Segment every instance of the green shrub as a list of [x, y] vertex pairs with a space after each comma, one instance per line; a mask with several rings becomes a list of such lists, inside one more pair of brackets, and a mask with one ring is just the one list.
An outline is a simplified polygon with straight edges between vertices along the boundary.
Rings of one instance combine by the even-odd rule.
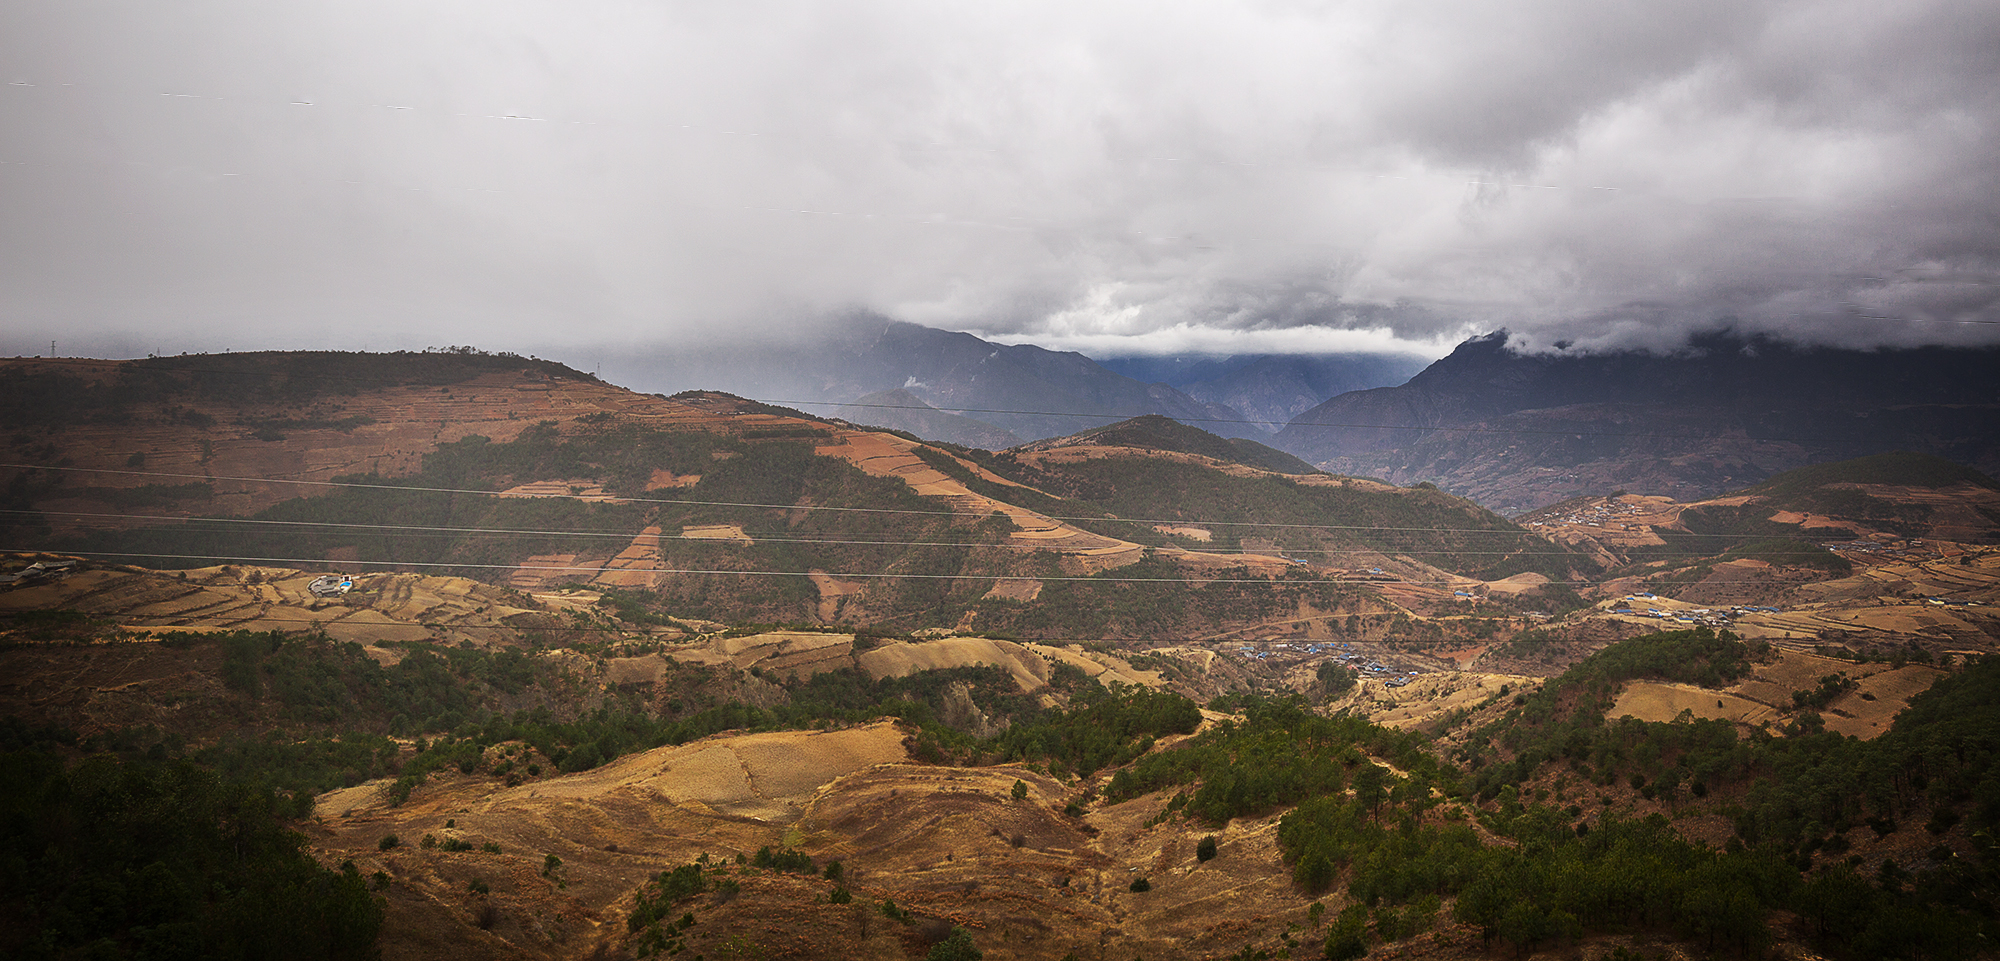
[[962, 927], [954, 926], [947, 938], [932, 946], [923, 961], [980, 961], [984, 954], [976, 946], [969, 931]]
[[758, 851], [750, 863], [754, 867], [794, 873], [813, 873], [815, 869], [814, 861], [809, 856], [791, 849], [774, 850], [766, 845]]

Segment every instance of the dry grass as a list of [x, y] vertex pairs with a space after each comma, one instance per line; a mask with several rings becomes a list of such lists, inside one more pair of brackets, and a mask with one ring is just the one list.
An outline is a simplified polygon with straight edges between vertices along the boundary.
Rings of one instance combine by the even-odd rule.
[[989, 664], [1007, 670], [1022, 691], [1031, 691], [1046, 685], [1049, 664], [1018, 643], [986, 638], [952, 637], [915, 643], [891, 642], [863, 653], [856, 660], [862, 670], [876, 678], [906, 676], [914, 671]]
[[1137, 670], [1123, 659], [1114, 655], [1089, 651], [1078, 645], [1061, 645], [1033, 643], [1021, 645], [1028, 651], [1044, 659], [1066, 663], [1081, 669], [1089, 676], [1108, 686], [1113, 683], [1160, 687], [1164, 682], [1159, 672]]
[[1644, 721], [1663, 722], [1673, 721], [1684, 710], [1701, 719], [1718, 719], [1751, 726], [1761, 726], [1778, 718], [1779, 714], [1772, 706], [1740, 695], [1683, 684], [1642, 681], [1629, 683], [1606, 715], [1608, 719], [1630, 716]]
[[1772, 662], [1757, 665], [1750, 676], [1726, 689], [1714, 690], [1683, 684], [1644, 681], [1630, 683], [1606, 716], [1611, 718], [1628, 715], [1647, 721], [1670, 722], [1684, 709], [1698, 718], [1727, 720], [1748, 727], [1776, 728], [1792, 720], [1793, 691], [1814, 689], [1828, 675], [1844, 674], [1858, 682], [1857, 688], [1833, 700], [1820, 714], [1830, 730], [1868, 740], [1887, 731], [1894, 717], [1916, 694], [1928, 688], [1944, 671], [1914, 665], [1892, 670], [1887, 664], [1859, 664], [1798, 651], [1781, 650]]
[[1421, 676], [1403, 688], [1389, 688], [1382, 681], [1372, 679], [1360, 681], [1349, 700], [1355, 710], [1378, 724], [1403, 729], [1426, 724], [1456, 710], [1469, 709], [1498, 693], [1503, 686], [1514, 692], [1529, 690], [1542, 679], [1524, 676], [1476, 672], [1441, 672]]

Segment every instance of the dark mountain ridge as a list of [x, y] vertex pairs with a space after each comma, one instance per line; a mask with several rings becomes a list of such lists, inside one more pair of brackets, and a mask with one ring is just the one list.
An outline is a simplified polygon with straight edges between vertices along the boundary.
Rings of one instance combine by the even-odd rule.
[[1903, 449], [1916, 450], [1993, 472], [2000, 469], [2000, 348], [1872, 350], [1797, 347], [1766, 338], [1724, 332], [1697, 336], [1675, 353], [1523, 354], [1511, 349], [1504, 332], [1469, 340], [1402, 386], [1345, 393], [1296, 418], [1272, 443], [1328, 470], [1386, 477], [1398, 483], [1434, 482], [1500, 510], [1523, 510], [1594, 490], [1621, 488], [1691, 500], [1746, 486], [1778, 472], [1814, 463]]

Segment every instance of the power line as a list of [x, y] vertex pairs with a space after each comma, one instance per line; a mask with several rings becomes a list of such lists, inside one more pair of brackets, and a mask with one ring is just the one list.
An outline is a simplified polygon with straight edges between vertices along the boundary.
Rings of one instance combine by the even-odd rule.
[[[477, 495], [515, 499], [583, 499], [577, 495], [560, 494], [531, 498], [499, 491], [435, 487], [181, 473], [173, 472], [0, 463], [0, 469], [45, 470], [253, 483], [271, 483], [303, 486]], [[1535, 536], [1525, 529], [1470, 529], [1423, 527], [1385, 527], [1365, 525], [1292, 524], [1268, 522], [1195, 520], [1180, 518], [1152, 519], [1083, 515], [1048, 515], [993, 498], [996, 502], [1054, 521], [1252, 527], [1272, 529], [1349, 530], [1388, 532], [1467, 533]], [[615, 500], [622, 503], [726, 507], [736, 508], [978, 518], [991, 515], [957, 511], [741, 502], [662, 498], [622, 497]]]
[[[992, 548], [1037, 551], [1051, 549], [1044, 545], [1007, 543], [982, 543], [803, 537], [746, 530], [740, 537], [634, 532], [622, 530], [525, 529], [376, 524], [221, 517], [0, 509], [0, 514], [119, 520], [144, 520], [196, 524], [326, 528], [338, 531], [393, 531], [382, 536], [473, 535], [532, 536], [611, 539], [636, 545], [645, 542], [681, 541], [699, 544], [724, 545], [747, 539], [757, 543], [847, 546]], [[1393, 547], [1317, 548], [1281, 548], [1275, 553], [1206, 550], [1182, 545], [1172, 545], [1191, 552], [1223, 556], [1236, 555], [1282, 559], [1286, 555], [1306, 554], [1329, 555], [1394, 554], [1400, 556], [1576, 556], [1576, 551], [1487, 551], [1409, 550]], [[1647, 552], [1647, 558], [1712, 556], [1694, 551]], [[1761, 551], [1760, 556], [1820, 556], [1818, 551]], [[128, 529], [105, 524], [102, 529]]]
[[[644, 634], [646, 629], [638, 627], [623, 629], [595, 626], [585, 627], [577, 626], [518, 628], [503, 624], [451, 624], [439, 626], [452, 631], [466, 632], [483, 630], [510, 631], [523, 634], [538, 633], [557, 633]], [[342, 619], [288, 618], [257, 615], [233, 619], [235, 625], [277, 623], [310, 624], [329, 627], [349, 625], [349, 621]], [[215, 615], [151, 615], [137, 614], [99, 615], [108, 617], [157, 619], [164, 618], [199, 619], [223, 621], [230, 620], [230, 611], [225, 610]], [[134, 628], [151, 631], [182, 630], [248, 629], [225, 624], [217, 627], [188, 624], [134, 625]], [[396, 622], [390, 625], [366, 622], [360, 626], [379, 628], [385, 626], [427, 628], [434, 626], [418, 623]]]
[[[171, 355], [124, 359], [69, 357], [45, 359], [59, 366], [82, 366], [123, 367], [129, 365], [142, 372], [209, 373], [237, 377], [298, 377], [300, 372], [288, 370], [260, 370], [189, 366], [161, 362], [178, 360], [180, 355], [195, 358], [248, 357], [267, 354], [294, 356], [327, 353], [361, 357], [432, 357], [446, 359], [472, 357], [529, 364], [553, 364], [571, 372], [579, 379], [616, 387], [596, 380], [595, 375], [572, 368], [560, 361], [505, 352], [460, 354], [451, 351], [428, 349], [421, 351], [401, 351], [385, 352], [305, 350], [301, 351], [247, 351], [222, 354]], [[472, 380], [484, 371], [474, 371], [461, 381], [438, 383], [423, 382], [417, 379], [343, 372], [339, 379], [371, 382], [389, 386], [446, 387]], [[33, 363], [44, 358], [9, 358], [16, 363]], [[633, 391], [636, 396], [655, 396]]]
[[[1313, 577], [1308, 579], [1207, 577], [1198, 574], [1186, 577], [1113, 577], [1097, 575], [969, 574], [936, 574], [881, 572], [780, 571], [653, 567], [647, 568], [593, 566], [351, 560], [321, 558], [255, 557], [218, 554], [180, 554], [156, 552], [64, 551], [67, 556], [111, 558], [122, 557], [182, 560], [203, 560], [248, 564], [305, 564], [335, 568], [354, 565], [555, 573], [693, 575], [808, 578], [819, 576], [840, 579], [1026, 581], [1056, 582], [1206, 584], [1253, 584], [1266, 586], [1361, 583], [1383, 585], [1463, 585], [1476, 581], [1472, 578], [1415, 580], [1383, 577]], [[0, 553], [54, 553], [34, 549], [4, 548]], [[1591, 584], [1595, 581], [1550, 581], [1546, 583]]]
[[[654, 644], [674, 639], [653, 637], [645, 626], [609, 627], [594, 625], [517, 627], [504, 624], [430, 624], [395, 622], [391, 625], [363, 622], [357, 625], [368, 629], [392, 626], [421, 628], [438, 627], [453, 631], [509, 631], [521, 634], [550, 633], [579, 633], [627, 636], [640, 634]], [[355, 622], [342, 618], [295, 618], [258, 615], [239, 618], [231, 625], [213, 627], [191, 624], [127, 625], [133, 629], [153, 632], [180, 630], [252, 630], [239, 625], [279, 623], [318, 625], [324, 627], [353, 626]], [[1168, 637], [1156, 634], [1137, 635], [1092, 635], [1090, 639], [1113, 641], [1150, 641], [1174, 643], [1259, 643], [1263, 640], [1230, 639], [1226, 637]], [[1279, 619], [1266, 624], [1293, 624], [1321, 620], [1340, 620], [1349, 617], [1374, 618], [1407, 615], [1401, 610], [1328, 613], [1312, 618]], [[852, 630], [798, 630], [779, 626], [772, 633], [810, 633], [831, 636], [849, 636]], [[103, 614], [97, 616], [158, 619], [174, 617], [195, 619], [188, 615]], [[1030, 644], [1050, 645], [1080, 639], [1064, 637], [1038, 640], [1028, 639], [1018, 642], [1024, 647]], [[698, 640], [718, 632], [699, 632], [684, 630], [687, 639]], [[201, 619], [224, 620], [230, 612], [226, 610], [216, 615], [206, 615]], [[676, 621], [698, 621], [706, 618], [682, 618], [666, 615]], [[1494, 619], [1505, 619], [1507, 614], [1479, 615]], [[428, 643], [423, 641], [389, 642], [389, 644]], [[672, 656], [672, 650], [659, 652]], [[357, 610], [376, 610], [371, 606]], [[1369, 643], [1365, 641], [1351, 641], [1347, 643]], [[1232, 634], [1247, 629], [1226, 632]]]
[[[928, 411], [1072, 417], [1107, 418], [1123, 420], [1150, 415], [1162, 416], [1183, 423], [1206, 423], [1260, 425], [1274, 423], [1267, 420], [1187, 417], [1147, 412], [1140, 414], [1110, 414], [1017, 409], [941, 408], [928, 405], [902, 405], [846, 403], [830, 401], [764, 400], [758, 402], [776, 405], [801, 405], [846, 408], [871, 408]], [[1295, 420], [1287, 423], [1286, 427], [1315, 427], [1406, 431], [1590, 436], [1640, 438], [1678, 438], [1705, 436], [1698, 432], [1683, 434], [1511, 428], [1468, 426], [1438, 426], [1305, 422]], [[1810, 439], [1746, 436], [1744, 440], [1806, 444], [1835, 442], [1827, 439]], [[1707, 439], [1720, 440], [1725, 438], [1710, 435]]]
[[[1537, 532], [1516, 525], [1515, 529], [1427, 527], [1391, 527], [1372, 525], [1307, 524], [1214, 520], [1195, 518], [1130, 518], [1100, 515], [1052, 515], [990, 497], [993, 501], [1053, 521], [1211, 527], [1245, 527], [1294, 530], [1361, 531], [1384, 533], [1429, 533], [1484, 534], [1541, 537]], [[511, 495], [504, 491], [256, 477], [102, 468], [0, 463], [0, 469], [41, 470], [250, 483], [266, 483], [339, 488], [461, 494], [524, 500], [585, 500], [582, 496], [569, 494], [533, 495]], [[662, 498], [618, 497], [611, 501], [584, 501], [588, 503], [624, 503], [906, 515], [972, 518], [989, 516], [969, 512], [799, 504], [782, 504]], [[1743, 535], [1673, 531], [1676, 537], [1733, 538]], [[1959, 524], [1932, 524], [1931, 528], [1982, 530], [1986, 526]], [[537, 530], [517, 533], [545, 533]]]

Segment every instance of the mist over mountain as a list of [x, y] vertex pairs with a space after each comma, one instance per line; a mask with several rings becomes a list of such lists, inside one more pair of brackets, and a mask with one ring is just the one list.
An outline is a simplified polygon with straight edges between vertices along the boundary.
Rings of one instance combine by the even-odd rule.
[[1504, 332], [1469, 340], [1403, 385], [1342, 394], [1295, 418], [1271, 443], [1327, 469], [1387, 478], [1403, 484], [1429, 480], [1499, 510], [1524, 510], [1589, 490], [1621, 489], [1686, 498], [1710, 496], [1807, 464], [1903, 449], [1941, 456], [1991, 472], [1999, 466], [2000, 348], [1857, 350], [1797, 347], [1759, 336], [1716, 333], [1695, 337], [1675, 353], [1517, 353]]
[[1112, 371], [1079, 353], [991, 343], [971, 335], [869, 316], [853, 320], [836, 331], [748, 353], [713, 350], [659, 355], [649, 360], [645, 376], [634, 380], [644, 390], [718, 389], [771, 402], [806, 407], [823, 414], [877, 392], [899, 389], [942, 411], [962, 412], [1028, 440], [1074, 433], [1130, 417], [1151, 414], [1213, 422], [1219, 433], [1268, 436], [1251, 425], [1226, 423], [1247, 419], [1232, 407], [1199, 400], [1166, 384], [1147, 383]]
[[1221, 404], [1237, 410], [1272, 434], [1294, 418], [1326, 400], [1347, 392], [1401, 384], [1428, 365], [1424, 358], [1405, 354], [1360, 354], [1296, 355], [1268, 354], [1219, 357], [1193, 356], [1107, 358], [1098, 361], [1104, 368], [1142, 381], [1166, 383], [1201, 401]]
[[939, 411], [904, 388], [865, 394], [852, 404], [838, 408], [833, 415], [860, 425], [885, 427], [908, 432], [923, 438], [989, 450], [1000, 450], [1020, 444], [1022, 439], [1006, 429], [980, 420]]

